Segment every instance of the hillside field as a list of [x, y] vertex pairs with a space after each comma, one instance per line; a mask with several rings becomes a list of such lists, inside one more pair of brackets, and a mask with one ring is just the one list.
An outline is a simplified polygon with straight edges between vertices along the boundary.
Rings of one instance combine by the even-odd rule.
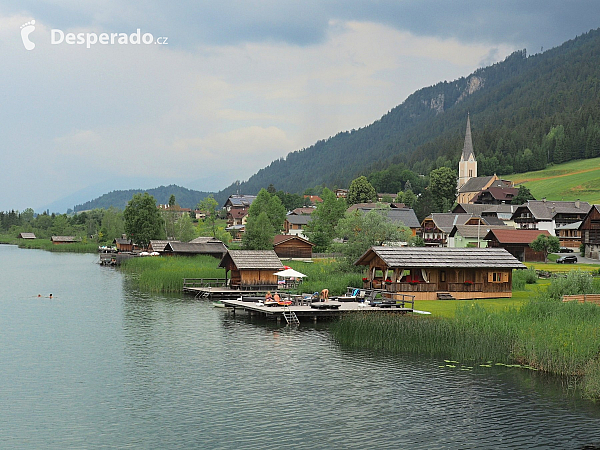
[[574, 201], [578, 199], [594, 204], [600, 203], [600, 158], [573, 161], [558, 165], [550, 166], [544, 170], [511, 175], [501, 177], [511, 180], [516, 184], [523, 184], [530, 189], [533, 196], [537, 199], [546, 198], [553, 201], [568, 200]]

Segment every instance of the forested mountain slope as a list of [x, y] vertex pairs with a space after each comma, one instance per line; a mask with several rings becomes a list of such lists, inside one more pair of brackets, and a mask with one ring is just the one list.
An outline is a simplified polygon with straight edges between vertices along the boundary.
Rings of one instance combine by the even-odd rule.
[[97, 208], [106, 208], [115, 207], [123, 210], [134, 194], [138, 193], [147, 192], [155, 198], [158, 204], [167, 204], [171, 195], [175, 195], [176, 203], [183, 208], [195, 208], [198, 202], [210, 194], [208, 193], [189, 189], [175, 185], [169, 185], [146, 190], [138, 189], [112, 191], [93, 200], [75, 206], [74, 211], [76, 212], [89, 210]]
[[244, 182], [232, 184], [216, 196], [222, 202], [230, 193], [241, 192], [251, 194], [272, 183], [276, 188], [291, 192], [301, 192], [307, 188], [322, 184], [331, 187], [346, 187], [356, 176], [385, 168], [392, 164], [426, 175], [432, 168], [447, 165], [455, 168], [462, 148], [467, 112], [470, 112], [475, 152], [479, 163], [479, 175], [512, 173], [543, 169], [548, 162], [559, 163], [574, 159], [600, 156], [600, 30], [593, 30], [545, 53], [527, 57], [525, 50], [513, 53], [502, 62], [478, 70], [466, 77], [450, 82], [445, 81], [417, 91], [379, 120], [364, 128], [341, 133], [271, 163]]

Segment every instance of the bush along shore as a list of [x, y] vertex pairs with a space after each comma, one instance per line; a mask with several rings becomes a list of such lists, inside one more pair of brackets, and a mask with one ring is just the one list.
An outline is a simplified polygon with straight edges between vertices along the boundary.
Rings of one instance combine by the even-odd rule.
[[591, 293], [595, 289], [590, 275], [580, 272], [572, 272], [564, 279], [558, 279], [549, 286], [547, 291], [539, 293], [520, 307], [497, 311], [491, 311], [470, 300], [458, 308], [454, 318], [365, 314], [358, 313], [346, 316], [331, 326], [331, 331], [340, 344], [346, 347], [412, 354], [470, 362], [484, 366], [491, 361], [507, 364], [518, 364], [524, 367], [559, 375], [577, 376], [585, 397], [600, 400], [600, 307], [593, 304], [563, 303], [561, 299], [563, 294]]
[[31, 249], [38, 249], [55, 252], [91, 253], [98, 253], [98, 243], [80, 242], [65, 244], [55, 244], [50, 241], [50, 239], [43, 239], [41, 238], [29, 240], [21, 239], [6, 235], [0, 235], [0, 243], [5, 244], [16, 245], [20, 248]]

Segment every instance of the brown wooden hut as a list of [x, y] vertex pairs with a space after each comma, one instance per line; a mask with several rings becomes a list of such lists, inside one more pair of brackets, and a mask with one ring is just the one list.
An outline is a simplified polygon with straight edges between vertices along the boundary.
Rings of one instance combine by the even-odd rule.
[[276, 235], [274, 238], [274, 250], [278, 257], [283, 258], [312, 258], [312, 248], [314, 244], [305, 239], [295, 235]]
[[82, 240], [78, 238], [73, 236], [52, 236], [51, 238], [51, 242], [56, 245], [63, 244], [69, 244], [79, 242]]
[[192, 256], [197, 255], [209, 255], [221, 259], [227, 253], [227, 249], [223, 243], [218, 240], [207, 242], [186, 242], [188, 243], [171, 241], [166, 244], [164, 248], [163, 254], [167, 255]]
[[508, 297], [512, 297], [512, 269], [525, 269], [525, 266], [504, 249], [473, 248], [419, 247], [379, 247], [372, 247], [360, 257], [355, 264], [369, 266], [363, 287], [377, 289], [400, 294], [414, 295], [416, 300], [433, 300], [439, 298], [455, 298], [462, 299]]
[[36, 237], [34, 233], [28, 232], [23, 232], [18, 235], [18, 238], [23, 239], [30, 239], [28, 240], [36, 239]]
[[129, 252], [133, 251], [134, 245], [133, 246], [133, 241], [131, 239], [123, 238], [115, 238], [113, 241], [113, 245], [115, 245], [117, 249], [117, 251], [122, 252]]
[[506, 227], [501, 229], [491, 229], [484, 238], [488, 243], [488, 247], [493, 248], [503, 248], [520, 261], [534, 261], [545, 262], [545, 253], [534, 251], [529, 245], [540, 235], [544, 235], [550, 238], [551, 234], [546, 230], [540, 230], [514, 229]]
[[230, 278], [230, 287], [244, 289], [260, 288], [271, 289], [276, 289], [278, 282], [278, 277], [273, 274], [284, 269], [283, 265], [274, 250], [229, 250], [222, 259], [219, 266], [225, 268], [226, 272], [226, 278], [228, 277], [227, 273], [231, 271]]

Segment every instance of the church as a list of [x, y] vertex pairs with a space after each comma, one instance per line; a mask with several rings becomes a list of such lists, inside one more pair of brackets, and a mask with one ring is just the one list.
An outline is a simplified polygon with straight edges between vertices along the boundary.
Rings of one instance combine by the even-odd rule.
[[510, 203], [513, 197], [517, 195], [518, 189], [514, 188], [511, 181], [501, 179], [495, 174], [491, 176], [478, 177], [477, 172], [477, 163], [473, 148], [470, 120], [470, 115], [468, 115], [464, 144], [459, 165], [459, 176], [457, 186], [457, 203], [478, 203], [495, 204]]

